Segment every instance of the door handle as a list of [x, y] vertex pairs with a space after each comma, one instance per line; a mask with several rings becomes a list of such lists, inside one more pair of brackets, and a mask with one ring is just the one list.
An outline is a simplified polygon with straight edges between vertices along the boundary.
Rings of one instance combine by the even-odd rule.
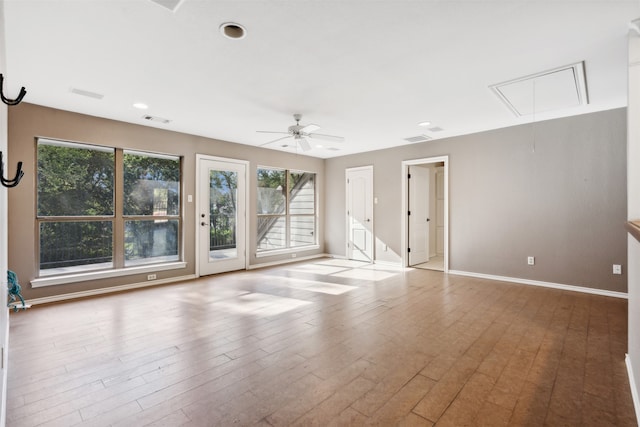
[[430, 220], [430, 218], [427, 218], [426, 221], [429, 222]]
[[369, 222], [371, 221], [368, 217], [366, 221]]
[[209, 224], [203, 221], [201, 222], [201, 226], [204, 226], [209, 225]]

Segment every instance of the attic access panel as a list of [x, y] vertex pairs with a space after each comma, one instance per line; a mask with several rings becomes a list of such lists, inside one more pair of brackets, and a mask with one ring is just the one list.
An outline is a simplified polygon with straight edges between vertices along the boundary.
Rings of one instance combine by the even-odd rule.
[[150, 0], [150, 1], [159, 5], [173, 12], [175, 12], [184, 0]]
[[530, 115], [537, 113], [570, 108], [588, 104], [586, 81], [583, 62], [570, 65], [490, 86], [490, 88], [507, 107], [518, 117]]

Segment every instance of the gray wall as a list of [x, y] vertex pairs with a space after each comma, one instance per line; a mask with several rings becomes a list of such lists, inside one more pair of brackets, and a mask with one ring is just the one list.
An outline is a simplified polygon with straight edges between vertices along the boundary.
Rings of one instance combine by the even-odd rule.
[[[626, 219], [626, 108], [510, 127], [486, 132], [326, 160], [326, 197], [325, 220], [332, 225], [325, 233], [326, 252], [338, 255], [345, 255], [345, 168], [367, 165], [374, 165], [374, 196], [379, 198], [375, 208], [376, 261], [400, 262], [402, 254], [401, 241], [402, 202], [401, 161], [445, 155], [449, 156], [450, 269], [623, 292], [627, 291], [627, 275], [612, 275], [612, 264], [624, 264], [627, 258], [626, 235], [623, 225]], [[526, 256], [536, 256], [536, 266], [526, 265]], [[390, 247], [388, 251], [381, 250], [384, 243]]]
[[[316, 173], [320, 209], [324, 202], [324, 161], [316, 158], [221, 141], [148, 127], [120, 122], [23, 103], [9, 110], [9, 147], [11, 154], [8, 165], [13, 165], [19, 160], [24, 162], [25, 175], [20, 185], [9, 192], [9, 265], [19, 276], [25, 298], [36, 298], [142, 282], [147, 282], [145, 274], [37, 288], [30, 288], [29, 282], [37, 276], [37, 266], [35, 218], [35, 161], [36, 137], [45, 137], [107, 146], [150, 151], [183, 156], [183, 233], [185, 269], [156, 272], [158, 280], [195, 274], [195, 231], [196, 227], [195, 197], [193, 203], [185, 203], [187, 194], [195, 195], [196, 179], [195, 154], [203, 154], [249, 161], [249, 211], [247, 217], [250, 223], [248, 254], [251, 266], [283, 260], [291, 260], [292, 254], [255, 258], [257, 178], [256, 169], [258, 165], [302, 170]], [[297, 258], [324, 253], [323, 241], [320, 237], [320, 248], [315, 250], [301, 250], [296, 253]], [[318, 235], [323, 236], [324, 222], [320, 214], [318, 225]]]

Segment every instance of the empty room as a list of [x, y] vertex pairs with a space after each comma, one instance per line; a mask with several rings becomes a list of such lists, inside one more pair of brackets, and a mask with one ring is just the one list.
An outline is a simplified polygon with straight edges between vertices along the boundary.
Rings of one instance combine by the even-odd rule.
[[8, 308], [0, 316], [0, 427], [55, 426], [637, 426], [640, 402], [640, 3], [636, 0], [361, 1], [163, 0], [0, 0], [0, 272]]

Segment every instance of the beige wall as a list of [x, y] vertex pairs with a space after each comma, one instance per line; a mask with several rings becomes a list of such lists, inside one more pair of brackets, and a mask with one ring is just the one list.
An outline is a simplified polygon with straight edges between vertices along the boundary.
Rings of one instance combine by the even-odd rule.
[[[344, 168], [371, 164], [374, 168], [374, 196], [378, 198], [374, 215], [376, 240], [379, 244], [375, 256], [378, 261], [400, 262], [402, 256], [401, 239], [402, 198], [401, 191], [401, 161], [449, 155], [450, 269], [454, 270], [533, 280], [622, 292], [627, 292], [626, 268], [623, 275], [612, 275], [612, 264], [625, 264], [627, 257], [626, 234], [622, 225], [626, 219], [626, 108], [510, 127], [486, 132], [326, 160], [326, 190], [325, 221], [333, 225], [325, 233], [326, 252], [344, 256], [345, 213]], [[536, 266], [526, 265], [527, 256], [536, 256]], [[384, 243], [390, 248], [385, 252], [378, 249]]]
[[[29, 282], [37, 276], [37, 266], [35, 216], [35, 137], [42, 137], [90, 143], [100, 145], [157, 152], [183, 156], [183, 211], [184, 259], [187, 263], [186, 269], [156, 272], [158, 280], [195, 274], [195, 221], [196, 153], [250, 161], [249, 173], [250, 203], [248, 217], [250, 224], [249, 260], [251, 266], [292, 258], [291, 254], [255, 258], [256, 238], [256, 222], [255, 207], [257, 178], [256, 169], [258, 165], [297, 169], [317, 173], [317, 191], [319, 195], [319, 209], [324, 205], [324, 160], [309, 157], [226, 142], [153, 128], [109, 120], [23, 103], [9, 111], [9, 140], [12, 162], [19, 160], [24, 162], [25, 176], [18, 190], [9, 193], [9, 244], [10, 248], [9, 264], [18, 274], [22, 283], [26, 285], [24, 291], [25, 298], [37, 298], [146, 281], [146, 274], [30, 289]], [[321, 215], [318, 225], [320, 249], [297, 252], [297, 258], [322, 253], [324, 249], [321, 237], [324, 231], [324, 223]], [[186, 203], [186, 195], [194, 195], [194, 203]]]

